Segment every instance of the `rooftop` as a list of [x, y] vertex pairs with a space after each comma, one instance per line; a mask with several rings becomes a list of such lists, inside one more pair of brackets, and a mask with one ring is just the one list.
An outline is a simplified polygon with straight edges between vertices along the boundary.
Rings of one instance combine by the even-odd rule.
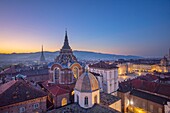
[[19, 72], [20, 74], [25, 75], [28, 77], [30, 76], [41, 75], [48, 75], [48, 69], [37, 69], [33, 70], [28, 70]]
[[138, 90], [133, 89], [130, 94], [141, 98], [155, 102], [159, 104], [165, 105], [165, 103], [166, 105], [169, 100], [170, 102], [170, 99], [169, 99], [162, 97], [152, 94]]
[[78, 79], [75, 86], [75, 89], [81, 92], [90, 92], [94, 91], [99, 90], [99, 85], [98, 81], [94, 75], [87, 71], [83, 73]]
[[120, 98], [110, 94], [104, 93], [100, 93], [100, 101], [101, 103], [99, 104], [108, 106], [118, 101], [119, 99], [120, 101]]
[[114, 64], [110, 64], [103, 62], [105, 61], [101, 61], [95, 64], [90, 64], [89, 67], [94, 68], [108, 69], [110, 69], [119, 68]]
[[46, 113], [121, 113], [113, 109], [106, 107], [103, 106], [98, 104], [94, 105], [92, 108], [86, 109], [83, 108], [78, 105], [79, 104], [73, 103], [75, 104], [71, 104], [60, 108], [49, 111]]
[[38, 98], [43, 97], [47, 96], [46, 95], [46, 93], [40, 90], [36, 89], [28, 83], [22, 80], [13, 80], [9, 82], [0, 86], [1, 91], [0, 92], [0, 107], [5, 106], [12, 104], [13, 104], [29, 100]]
[[[126, 92], [130, 91], [135, 88], [135, 89], [139, 89], [145, 91], [152, 92], [150, 93], [155, 93], [168, 97], [170, 97], [170, 91], [169, 93], [170, 87], [170, 85], [166, 84], [156, 83], [158, 82], [153, 82], [156, 78], [154, 77], [153, 78], [152, 80], [154, 80], [152, 81], [148, 81], [152, 79], [151, 78], [147, 79], [147, 77], [144, 77], [146, 79], [142, 79], [144, 78], [142, 77], [139, 77], [131, 80], [129, 80], [119, 83], [119, 87], [118, 91], [126, 93], [124, 92]], [[148, 76], [153, 76], [155, 75], [145, 75]]]
[[76, 84], [67, 85], [61, 84], [63, 85], [57, 84], [48, 84], [48, 81], [44, 82], [43, 81], [42, 85], [46, 90], [55, 96], [64, 94], [68, 93], [73, 90], [73, 89], [75, 85]]

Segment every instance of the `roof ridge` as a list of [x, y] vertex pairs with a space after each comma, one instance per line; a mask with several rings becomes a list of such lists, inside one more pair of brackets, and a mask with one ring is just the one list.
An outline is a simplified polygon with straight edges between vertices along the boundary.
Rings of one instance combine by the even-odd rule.
[[11, 81], [10, 81], [0, 86], [0, 94], [2, 94], [3, 93], [15, 84], [16, 84], [18, 80], [13, 80]]

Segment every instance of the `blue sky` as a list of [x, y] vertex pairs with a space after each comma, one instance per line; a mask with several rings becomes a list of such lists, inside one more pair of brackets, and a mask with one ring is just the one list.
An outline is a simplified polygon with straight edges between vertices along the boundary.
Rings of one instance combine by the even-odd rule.
[[50, 51], [54, 51], [59, 50], [62, 46], [64, 38], [65, 29], [66, 27], [68, 31], [69, 41], [72, 49], [77, 50], [83, 50], [101, 52], [105, 53], [118, 54], [148, 56], [161, 56], [167, 54], [170, 47], [170, 0], [0, 0], [0, 53], [7, 52], [32, 52], [41, 50], [41, 45], [43, 44], [45, 50]]

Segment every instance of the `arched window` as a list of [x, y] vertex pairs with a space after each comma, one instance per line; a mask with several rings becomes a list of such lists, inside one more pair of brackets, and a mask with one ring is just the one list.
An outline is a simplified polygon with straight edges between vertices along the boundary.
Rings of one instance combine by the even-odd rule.
[[94, 103], [97, 103], [97, 94], [94, 98]]
[[71, 83], [72, 81], [72, 76], [73, 76], [71, 71], [69, 71], [68, 74], [68, 82]]
[[85, 106], [88, 106], [88, 97], [87, 96], [84, 98], [84, 102]]
[[77, 102], [79, 105], [79, 96], [77, 94]]
[[74, 67], [73, 69], [73, 73], [75, 78], [78, 79], [79, 75], [79, 71], [78, 67]]
[[60, 69], [59, 68], [55, 68], [54, 72], [55, 80], [59, 78], [60, 73]]
[[65, 98], [63, 98], [61, 104], [62, 102], [62, 106], [68, 105], [67, 104], [67, 99]]

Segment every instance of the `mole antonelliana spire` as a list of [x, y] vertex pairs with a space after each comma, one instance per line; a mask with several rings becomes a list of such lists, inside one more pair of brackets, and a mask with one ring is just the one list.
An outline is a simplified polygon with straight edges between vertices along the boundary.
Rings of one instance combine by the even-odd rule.
[[40, 59], [40, 63], [45, 63], [45, 59], [43, 49], [43, 44], [42, 46], [41, 56]]

